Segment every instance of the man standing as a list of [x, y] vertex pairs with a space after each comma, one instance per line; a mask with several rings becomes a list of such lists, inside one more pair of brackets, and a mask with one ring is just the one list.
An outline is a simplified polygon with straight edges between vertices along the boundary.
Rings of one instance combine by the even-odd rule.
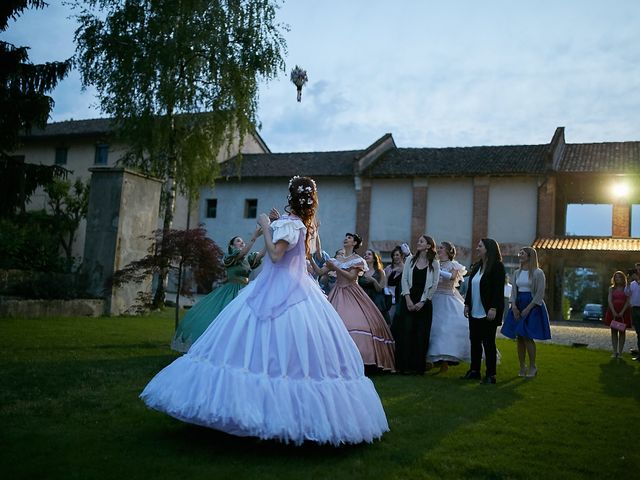
[[634, 272], [631, 276], [632, 281], [627, 285], [626, 292], [629, 297], [630, 305], [631, 307], [632, 321], [637, 337], [637, 349], [633, 357], [633, 360], [640, 361], [640, 262], [636, 263]]

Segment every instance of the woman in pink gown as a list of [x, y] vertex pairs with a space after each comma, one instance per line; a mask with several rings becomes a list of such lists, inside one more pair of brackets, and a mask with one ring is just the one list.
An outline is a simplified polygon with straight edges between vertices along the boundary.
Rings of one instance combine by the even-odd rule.
[[343, 243], [344, 255], [328, 260], [323, 269], [318, 269], [319, 273], [327, 270], [336, 272], [337, 280], [335, 285], [328, 295], [328, 299], [342, 319], [348, 331], [359, 350], [365, 365], [387, 371], [395, 372], [395, 344], [391, 332], [378, 308], [363, 289], [358, 284], [358, 276], [368, 269], [365, 260], [353, 251], [361, 245], [361, 238], [356, 234], [347, 233]]

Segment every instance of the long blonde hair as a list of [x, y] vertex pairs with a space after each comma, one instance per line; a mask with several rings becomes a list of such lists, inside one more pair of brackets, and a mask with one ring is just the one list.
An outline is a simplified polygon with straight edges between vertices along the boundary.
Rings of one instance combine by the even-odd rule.
[[528, 273], [530, 279], [534, 271], [539, 268], [538, 257], [537, 251], [532, 247], [522, 247], [521, 250], [528, 254]]
[[623, 281], [623, 287], [626, 287], [628, 282], [627, 281], [627, 277], [624, 272], [620, 271], [615, 271], [611, 278], [611, 288], [613, 288], [617, 287], [615, 280], [616, 276], [619, 275], [622, 277]]

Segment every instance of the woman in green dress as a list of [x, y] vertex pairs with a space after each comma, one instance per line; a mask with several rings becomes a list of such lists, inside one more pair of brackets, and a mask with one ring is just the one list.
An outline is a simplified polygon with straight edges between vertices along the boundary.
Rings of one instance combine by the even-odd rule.
[[231, 239], [228, 246], [228, 253], [223, 257], [223, 262], [226, 269], [227, 279], [225, 283], [197, 302], [186, 314], [179, 324], [171, 344], [173, 350], [184, 353], [188, 351], [191, 346], [202, 334], [215, 319], [222, 310], [236, 297], [241, 289], [248, 284], [251, 270], [256, 269], [260, 264], [264, 255], [264, 251], [248, 253], [257, 239], [262, 233], [261, 229], [257, 228], [247, 245], [240, 236], [236, 236]]

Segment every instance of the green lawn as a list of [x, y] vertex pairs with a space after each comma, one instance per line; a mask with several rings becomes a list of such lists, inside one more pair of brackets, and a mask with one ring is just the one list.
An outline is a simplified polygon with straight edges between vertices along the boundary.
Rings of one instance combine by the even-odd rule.
[[263, 479], [350, 478], [637, 478], [640, 462], [640, 363], [611, 361], [609, 352], [550, 345], [539, 346], [539, 377], [529, 380], [518, 378], [514, 342], [498, 341], [503, 355], [496, 386], [483, 386], [458, 380], [466, 367], [451, 368], [446, 375], [428, 374], [424, 377], [380, 375], [373, 378], [386, 410], [391, 431], [375, 444], [337, 448], [308, 445], [297, 447], [229, 436], [212, 430], [188, 425], [146, 408], [137, 396], [151, 377], [176, 356], [167, 346], [173, 330], [171, 312], [142, 318], [0, 319], [0, 474], [3, 479], [136, 479], [259, 478]]

